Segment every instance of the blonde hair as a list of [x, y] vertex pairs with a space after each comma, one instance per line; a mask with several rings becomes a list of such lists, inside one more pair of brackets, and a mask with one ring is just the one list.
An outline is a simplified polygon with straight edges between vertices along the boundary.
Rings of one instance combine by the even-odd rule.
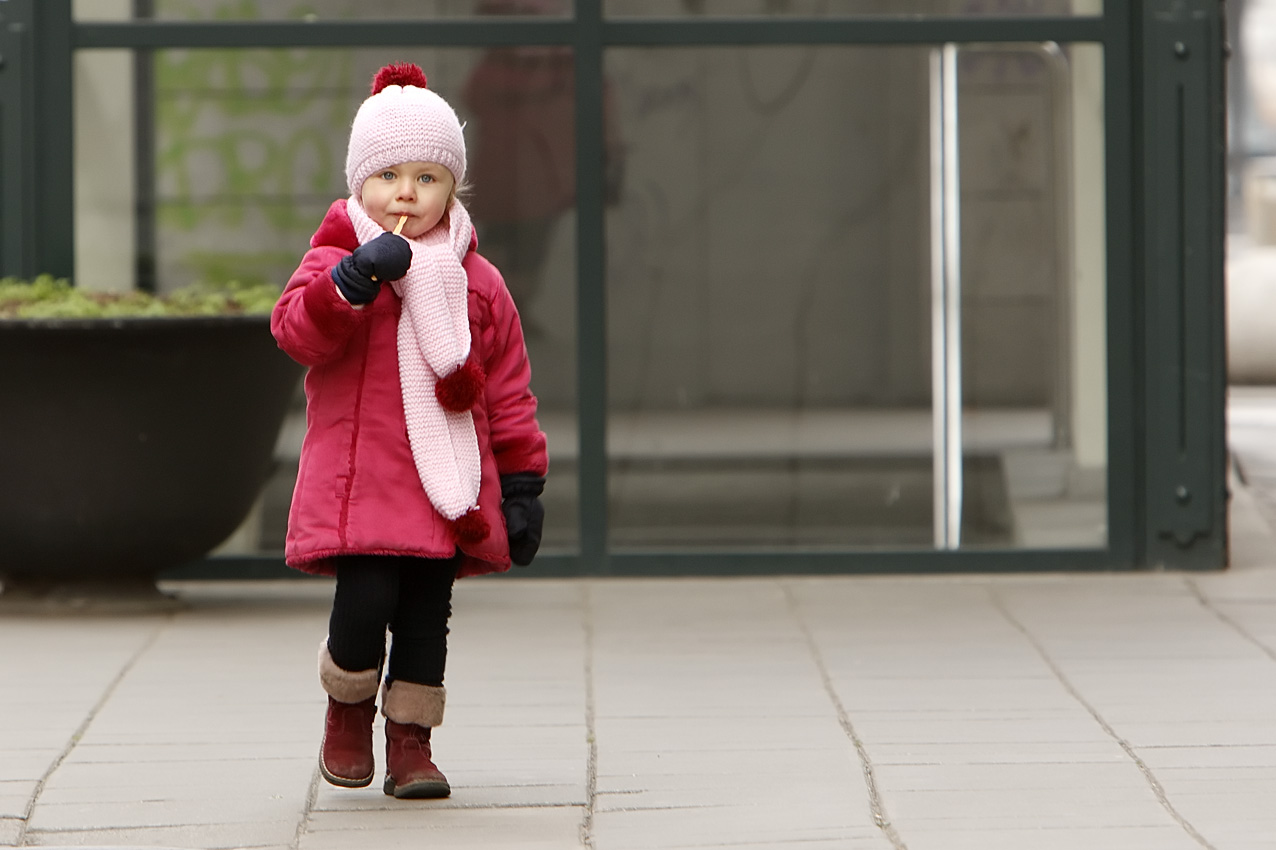
[[472, 185], [468, 181], [464, 181], [459, 184], [454, 182], [453, 187], [449, 195], [447, 206], [450, 209], [453, 203], [459, 199], [464, 203], [468, 201], [472, 193]]

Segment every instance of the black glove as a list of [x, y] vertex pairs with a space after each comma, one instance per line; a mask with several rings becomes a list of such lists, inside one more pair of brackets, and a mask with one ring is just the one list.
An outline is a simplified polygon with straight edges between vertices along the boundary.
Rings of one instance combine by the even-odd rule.
[[544, 517], [544, 508], [538, 497], [543, 492], [545, 477], [531, 473], [513, 473], [501, 476], [502, 498], [502, 509], [505, 517], [512, 561], [519, 566], [528, 566], [536, 554], [541, 541]]
[[356, 248], [354, 252], [340, 261], [332, 270], [331, 276], [342, 293], [351, 304], [364, 304], [375, 300], [382, 283], [399, 279], [405, 275], [411, 263], [412, 253], [409, 243], [402, 237], [385, 231], [373, 240]]

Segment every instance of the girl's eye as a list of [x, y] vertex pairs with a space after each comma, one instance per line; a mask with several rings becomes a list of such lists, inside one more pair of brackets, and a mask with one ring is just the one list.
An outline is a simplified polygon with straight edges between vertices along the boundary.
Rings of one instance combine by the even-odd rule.
[[424, 174], [419, 177], [420, 181], [424, 183], [429, 183], [434, 182], [434, 177], [428, 174]]
[[381, 175], [382, 179], [387, 180], [394, 180], [396, 176], [393, 171], [384, 171]]

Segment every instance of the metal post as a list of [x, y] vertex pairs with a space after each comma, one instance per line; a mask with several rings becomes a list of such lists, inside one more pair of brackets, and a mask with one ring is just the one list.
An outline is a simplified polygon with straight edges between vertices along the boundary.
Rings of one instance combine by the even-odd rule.
[[39, 192], [32, 190], [36, 216], [27, 226], [34, 230], [34, 272], [70, 278], [74, 276], [74, 216], [68, 215], [69, 207], [75, 197], [73, 173], [74, 153], [74, 120], [72, 54], [72, 0], [39, 0], [31, 6], [34, 18], [30, 41], [35, 54], [29, 67], [35, 72], [31, 84], [34, 123], [28, 131], [37, 142], [31, 152], [34, 179], [39, 181]]
[[[156, 170], [155, 155], [155, 50], [143, 48], [134, 52], [134, 111], [135, 149], [136, 283], [139, 290], [150, 292], [158, 292], [157, 267]], [[154, 0], [133, 0], [133, 14], [135, 20], [148, 20], [154, 17]]]
[[602, 170], [603, 152], [603, 53], [601, 0], [576, 0], [575, 81], [576, 105], [577, 243], [577, 367], [579, 442], [579, 514], [582, 564], [586, 572], [608, 574], [608, 480], [606, 444], [607, 400], [607, 356], [604, 242], [605, 238]]

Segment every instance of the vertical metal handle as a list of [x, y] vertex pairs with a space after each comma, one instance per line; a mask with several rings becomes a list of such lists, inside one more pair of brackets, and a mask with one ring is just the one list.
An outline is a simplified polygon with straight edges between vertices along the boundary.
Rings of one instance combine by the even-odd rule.
[[959, 169], [957, 75], [958, 44], [949, 43], [933, 49], [930, 57], [931, 263], [932, 401], [934, 493], [934, 540], [936, 549], [957, 549], [960, 545], [963, 484], [961, 354], [960, 190]]

